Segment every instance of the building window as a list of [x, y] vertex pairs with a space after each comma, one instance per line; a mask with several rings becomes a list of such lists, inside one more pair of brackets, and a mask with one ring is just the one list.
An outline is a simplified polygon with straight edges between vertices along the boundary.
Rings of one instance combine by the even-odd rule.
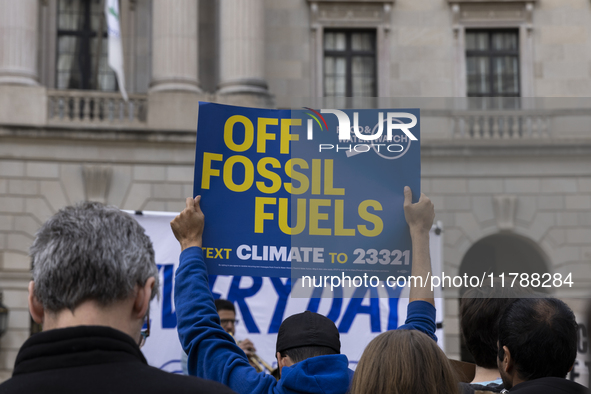
[[108, 67], [108, 44], [106, 20], [104, 14], [104, 2], [100, 0], [59, 0], [58, 5], [57, 57], [56, 72], [56, 83], [58, 89], [78, 89], [108, 91], [117, 91], [117, 84], [114, 72]]
[[482, 30], [466, 30], [465, 40], [466, 48], [467, 97], [520, 97], [519, 64], [519, 35], [517, 30]]
[[377, 92], [376, 69], [376, 30], [325, 30], [324, 35], [324, 96], [329, 97], [375, 97]]

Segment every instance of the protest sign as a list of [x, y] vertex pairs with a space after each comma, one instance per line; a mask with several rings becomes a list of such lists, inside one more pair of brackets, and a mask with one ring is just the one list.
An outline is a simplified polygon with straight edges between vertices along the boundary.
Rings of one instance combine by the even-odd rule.
[[368, 273], [384, 280], [387, 275], [409, 275], [412, 257], [410, 238], [403, 211], [403, 186], [411, 186], [415, 203], [420, 193], [420, 118], [418, 109], [350, 110], [319, 109], [275, 110], [246, 108], [207, 103], [200, 103], [195, 165], [194, 194], [202, 196], [201, 205], [207, 216], [207, 230], [204, 236], [205, 257], [210, 274], [299, 278], [307, 274]]
[[[214, 297], [232, 300], [236, 307], [236, 317], [241, 321], [236, 327], [236, 340], [251, 339], [257, 349], [257, 354], [271, 365], [275, 364], [275, 346], [278, 327], [284, 319], [296, 313], [311, 310], [327, 316], [333, 320], [340, 332], [341, 352], [349, 358], [349, 366], [354, 369], [368, 342], [381, 333], [404, 324], [408, 302], [408, 289], [403, 290], [400, 298], [370, 298], [368, 293], [365, 298], [291, 298], [287, 278], [275, 278], [218, 276], [210, 278], [210, 285]], [[177, 213], [145, 212], [133, 216], [146, 231], [153, 244], [160, 282], [159, 297], [153, 299], [150, 306], [151, 332], [142, 351], [150, 365], [170, 372], [181, 373], [180, 361], [182, 350], [178, 337], [176, 315], [174, 305], [174, 276], [179, 264], [180, 247], [168, 225]], [[430, 231], [430, 249], [434, 273], [441, 272], [442, 252], [442, 237], [440, 231]], [[435, 302], [437, 311], [438, 343], [443, 349], [445, 337], [441, 328], [444, 314], [442, 298], [437, 298]]]

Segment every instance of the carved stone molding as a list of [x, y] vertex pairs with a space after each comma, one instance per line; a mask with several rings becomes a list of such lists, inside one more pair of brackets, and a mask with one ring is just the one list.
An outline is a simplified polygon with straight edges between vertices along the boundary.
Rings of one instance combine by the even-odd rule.
[[517, 202], [517, 197], [514, 195], [497, 195], [493, 197], [493, 205], [494, 213], [498, 228], [503, 231], [510, 231], [514, 229], [515, 225], [515, 217]]
[[103, 203], [106, 203], [112, 178], [113, 171], [111, 167], [92, 165], [86, 165], [81, 168], [84, 182], [85, 198], [88, 201], [95, 201]]
[[380, 25], [389, 26], [390, 24], [393, 0], [387, 1], [382, 0], [376, 1], [325, 1], [310, 1], [311, 22], [313, 28], [318, 25], [343, 27], [344, 26], [351, 26], [355, 27], [359, 26]]
[[448, 0], [452, 10], [454, 25], [473, 23], [501, 22], [506, 23], [526, 23], [530, 26], [532, 22], [534, 6], [537, 0], [494, 0], [485, 2], [477, 0]]

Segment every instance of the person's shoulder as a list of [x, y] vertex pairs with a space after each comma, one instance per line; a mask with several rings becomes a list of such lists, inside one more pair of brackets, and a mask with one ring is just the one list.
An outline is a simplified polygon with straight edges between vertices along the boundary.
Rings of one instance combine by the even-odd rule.
[[324, 355], [312, 357], [306, 359], [298, 363], [302, 365], [316, 364], [321, 365], [330, 365], [335, 368], [346, 369], [348, 368], [349, 361], [346, 355], [342, 354], [330, 354], [328, 355]]
[[[236, 394], [231, 389], [217, 382], [190, 376], [180, 375], [163, 371], [157, 368], [141, 364], [131, 363], [104, 364], [99, 371], [95, 368], [78, 370], [78, 374], [75, 378], [71, 377], [71, 369], [64, 369], [57, 373], [53, 371], [47, 371], [39, 373], [24, 374], [13, 377], [0, 385], [0, 394], [51, 392], [62, 393], [76, 393], [83, 392], [91, 394], [108, 392], [113, 393], [123, 393], [136, 392], [145, 394], [158, 393], [193, 394]], [[98, 375], [111, 377], [109, 379], [97, 378]], [[49, 379], [47, 373], [52, 374]]]
[[350, 385], [350, 380], [348, 364], [348, 360], [345, 355], [340, 354], [336, 355], [326, 355], [311, 357], [301, 361], [289, 367], [282, 368], [282, 376], [279, 382], [279, 392], [323, 393], [346, 393]]
[[0, 384], [0, 393], [5, 394], [9, 394], [22, 392], [22, 387], [17, 381], [17, 379], [13, 378], [11, 378], [7, 380]]
[[[233, 394], [237, 394], [228, 387], [218, 382], [192, 376], [180, 375], [174, 375], [181, 379], [179, 382], [183, 384], [183, 387], [187, 387], [187, 393], [201, 393], [205, 394], [208, 393]], [[176, 391], [176, 393], [180, 393], [180, 391]]]
[[[146, 380], [145, 384], [155, 389], [156, 386], [168, 390], [177, 394], [191, 393], [192, 394], [212, 394], [216, 393], [225, 394], [234, 394], [236, 393], [226, 386], [218, 382], [197, 377], [177, 374], [167, 372], [154, 367], [149, 367], [151, 378]], [[161, 392], [159, 391], [148, 391], [146, 392]]]
[[490, 382], [487, 384], [483, 384], [473, 383], [471, 384], [472, 388], [476, 391], [481, 390], [479, 391], [489, 392], [500, 393], [504, 390], [504, 385], [501, 383]]
[[540, 394], [550, 393], [555, 394], [588, 394], [589, 392], [587, 388], [579, 384], [568, 379], [552, 377], [546, 377], [527, 381], [516, 385], [508, 392], [512, 393], [527, 394], [531, 393]]

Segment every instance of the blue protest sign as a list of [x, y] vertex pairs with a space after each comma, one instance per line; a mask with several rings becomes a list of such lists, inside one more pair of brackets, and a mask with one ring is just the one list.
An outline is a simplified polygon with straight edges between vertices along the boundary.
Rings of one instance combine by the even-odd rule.
[[410, 273], [411, 249], [410, 237], [403, 213], [403, 186], [411, 186], [415, 202], [420, 193], [420, 118], [418, 109], [374, 110], [343, 110], [325, 109], [275, 110], [246, 108], [207, 103], [200, 103], [196, 151], [194, 194], [202, 196], [202, 208], [206, 216], [204, 251], [210, 274], [279, 277], [299, 277], [313, 272], [317, 275], [334, 275], [341, 272], [366, 272], [384, 279], [388, 275], [406, 275]]

